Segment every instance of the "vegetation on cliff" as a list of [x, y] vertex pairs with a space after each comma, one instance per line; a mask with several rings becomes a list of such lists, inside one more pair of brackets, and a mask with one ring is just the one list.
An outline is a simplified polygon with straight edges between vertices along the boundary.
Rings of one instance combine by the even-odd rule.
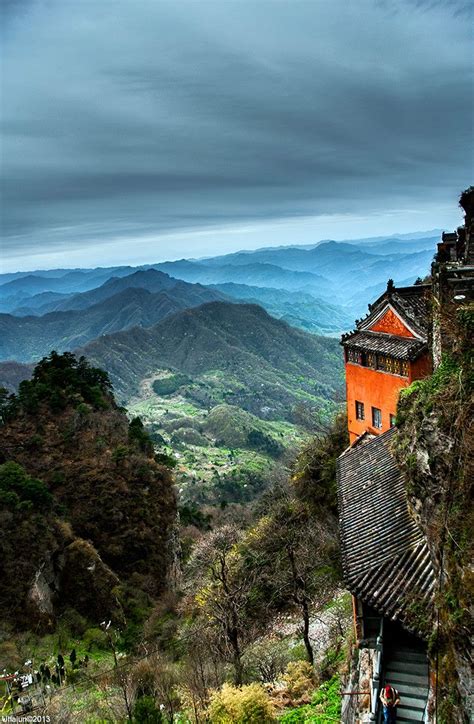
[[165, 587], [170, 559], [169, 540], [177, 509], [169, 471], [154, 461], [152, 444], [139, 420], [128, 421], [124, 411], [115, 404], [107, 374], [69, 353], [59, 355], [53, 352], [36, 366], [31, 380], [22, 382], [17, 395], [3, 394], [0, 411], [3, 422], [0, 446], [0, 492], [2, 503], [1, 599], [4, 617], [11, 627], [51, 627], [66, 610], [77, 612], [90, 623], [98, 623], [104, 615], [119, 621], [123, 629], [139, 614], [140, 605], [145, 610]]
[[425, 533], [437, 571], [437, 587], [434, 612], [414, 608], [413, 612], [424, 626], [431, 626], [430, 652], [437, 679], [438, 717], [443, 722], [464, 721], [469, 684], [471, 621], [469, 612], [474, 592], [474, 580], [470, 566], [474, 525], [472, 505], [472, 482], [474, 478], [472, 451], [473, 430], [472, 399], [474, 375], [472, 355], [472, 341], [474, 329], [474, 305], [465, 304], [460, 307], [444, 309], [441, 324], [447, 327], [453, 344], [432, 376], [414, 383], [401, 394], [397, 415], [398, 432], [395, 450], [400, 466], [404, 470], [413, 511]]

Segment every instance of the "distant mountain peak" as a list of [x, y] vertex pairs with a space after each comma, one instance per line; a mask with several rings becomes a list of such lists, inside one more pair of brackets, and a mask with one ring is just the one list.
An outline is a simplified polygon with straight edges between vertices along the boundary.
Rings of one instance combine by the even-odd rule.
[[170, 275], [166, 273], [153, 268], [143, 270], [138, 270], [124, 277], [113, 276], [105, 282], [102, 286], [105, 287], [126, 279], [126, 283], [129, 287], [134, 286], [133, 282], [139, 282], [162, 279], [163, 280], [167, 280], [171, 279]]

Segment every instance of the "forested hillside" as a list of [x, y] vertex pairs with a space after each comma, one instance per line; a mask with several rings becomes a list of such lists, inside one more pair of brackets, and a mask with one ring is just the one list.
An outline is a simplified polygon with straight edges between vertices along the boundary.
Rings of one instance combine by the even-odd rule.
[[170, 368], [192, 375], [201, 375], [217, 369], [225, 373], [229, 401], [238, 399], [242, 407], [263, 416], [274, 417], [276, 412], [289, 414], [291, 406], [304, 399], [303, 391], [322, 403], [332, 398], [342, 382], [342, 364], [337, 340], [313, 336], [292, 328], [285, 323], [277, 321], [256, 305], [237, 305], [226, 303], [210, 303], [195, 309], [182, 312], [148, 329], [137, 328], [92, 342], [83, 350], [88, 357], [109, 371], [118, 395], [129, 396], [137, 391], [140, 380], [157, 369]]
[[175, 495], [169, 471], [154, 461], [153, 447], [139, 420], [128, 420], [123, 409], [116, 406], [107, 374], [70, 354], [60, 356], [54, 353], [36, 366], [31, 380], [22, 382], [17, 395], [3, 394], [1, 399], [0, 492], [2, 499], [1, 601], [4, 623], [10, 630], [23, 629], [42, 631], [54, 630], [60, 617], [70, 622], [81, 621], [84, 630], [108, 617], [126, 627], [133, 622], [140, 599], [144, 605], [166, 589], [172, 554], [170, 544], [176, 511]]

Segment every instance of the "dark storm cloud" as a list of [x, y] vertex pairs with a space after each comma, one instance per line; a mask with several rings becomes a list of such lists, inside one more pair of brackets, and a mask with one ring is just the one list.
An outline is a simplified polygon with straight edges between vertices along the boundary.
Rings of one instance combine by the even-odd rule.
[[471, 179], [472, 74], [467, 3], [408, 1], [395, 4], [381, 1], [273, 2], [153, 2], [149, 0], [103, 0], [99, 2], [57, 0], [25, 1], [5, 4], [3, 97], [4, 251], [8, 256], [29, 254], [35, 243], [52, 250], [91, 245], [123, 233], [130, 235], [254, 220], [268, 220], [320, 214], [360, 214], [411, 205], [451, 201]]

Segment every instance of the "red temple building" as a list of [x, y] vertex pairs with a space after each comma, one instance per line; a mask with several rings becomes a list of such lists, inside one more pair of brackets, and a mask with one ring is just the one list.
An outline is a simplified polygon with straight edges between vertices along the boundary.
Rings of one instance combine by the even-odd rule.
[[379, 434], [388, 431], [395, 423], [398, 397], [401, 389], [407, 387], [415, 380], [430, 375], [432, 364], [428, 347], [429, 311], [428, 307], [431, 285], [426, 283], [397, 289], [390, 280], [384, 293], [369, 308], [369, 313], [364, 319], [356, 321], [356, 330], [343, 336], [341, 343], [344, 347], [346, 380], [346, 392], [349, 434], [351, 444], [363, 433]]

